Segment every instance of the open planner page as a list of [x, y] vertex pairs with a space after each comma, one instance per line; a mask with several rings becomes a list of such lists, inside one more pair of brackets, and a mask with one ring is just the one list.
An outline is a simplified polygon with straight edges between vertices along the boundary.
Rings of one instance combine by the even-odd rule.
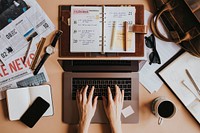
[[102, 31], [102, 7], [100, 6], [71, 6], [71, 27], [70, 48], [70, 52], [101, 52], [102, 48], [101, 49]]
[[[135, 32], [134, 34], [131, 30], [132, 25], [135, 24], [135, 7], [119, 6], [121, 7], [111, 6], [105, 6], [104, 9], [104, 18], [105, 24], [104, 28], [105, 42], [105, 52], [124, 52], [134, 53], [135, 51]], [[126, 22], [128, 22], [128, 39], [125, 45], [125, 23]], [[127, 47], [127, 49], [126, 52], [124, 47]]]

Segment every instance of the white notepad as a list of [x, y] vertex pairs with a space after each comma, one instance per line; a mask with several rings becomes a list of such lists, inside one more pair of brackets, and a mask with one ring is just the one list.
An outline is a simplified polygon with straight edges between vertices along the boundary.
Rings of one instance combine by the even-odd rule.
[[50, 104], [50, 106], [46, 112], [45, 112], [43, 116], [49, 116], [53, 115], [53, 106], [51, 93], [51, 89], [50, 85], [43, 85], [39, 86], [29, 87], [24, 88], [10, 89], [6, 91], [7, 103], [8, 108], [9, 118], [12, 122], [14, 120], [19, 120], [20, 118], [34, 101], [37, 97], [41, 97]]

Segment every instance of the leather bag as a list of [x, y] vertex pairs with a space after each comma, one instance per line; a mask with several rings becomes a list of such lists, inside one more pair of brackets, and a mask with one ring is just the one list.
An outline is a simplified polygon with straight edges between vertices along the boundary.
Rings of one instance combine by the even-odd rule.
[[[166, 41], [175, 42], [175, 43], [180, 45], [184, 50], [190, 53], [195, 56], [200, 57], [200, 0], [154, 0], [155, 8], [156, 6], [156, 11], [151, 20], [150, 25], [152, 31], [155, 36], [162, 40]], [[159, 30], [158, 23], [158, 21], [160, 18], [165, 27], [167, 32], [168, 36], [164, 36]]]

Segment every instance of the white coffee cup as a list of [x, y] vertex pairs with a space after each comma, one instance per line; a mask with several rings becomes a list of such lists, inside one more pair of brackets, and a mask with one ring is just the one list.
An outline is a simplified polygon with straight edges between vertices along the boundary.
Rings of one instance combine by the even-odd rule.
[[157, 97], [157, 98], [153, 100], [152, 105], [152, 111], [155, 116], [158, 117], [158, 125], [161, 125], [163, 121], [163, 119], [167, 119], [171, 118], [175, 115], [176, 111], [176, 109], [175, 104], [171, 101], [164, 97]]

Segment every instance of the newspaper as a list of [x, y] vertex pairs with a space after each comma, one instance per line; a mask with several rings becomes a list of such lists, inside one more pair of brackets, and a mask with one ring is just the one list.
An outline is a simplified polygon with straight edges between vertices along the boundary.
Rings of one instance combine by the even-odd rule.
[[[47, 74], [44, 67], [41, 68], [39, 72], [35, 77], [30, 68], [36, 49], [36, 45], [42, 37], [46, 37], [55, 29], [54, 25], [39, 5], [36, 0], [10, 0], [10, 3], [5, 5], [0, 5], [6, 7], [4, 10], [0, 9], [0, 100], [5, 98], [5, 91], [8, 89], [35, 85], [39, 85], [45, 82], [49, 81]], [[29, 46], [28, 45], [31, 38], [32, 42], [29, 53], [25, 59], [25, 54]]]
[[[18, 53], [16, 57], [17, 58], [12, 58], [7, 65], [4, 64], [0, 62], [0, 99], [1, 101], [4, 97], [5, 99], [5, 92], [7, 89], [11, 89], [19, 87], [22, 87], [19, 83], [24, 80], [30, 78], [34, 76], [30, 68], [30, 66], [34, 57], [35, 51], [35, 49], [32, 49], [28, 57], [26, 62], [24, 62], [24, 54], [19, 55]], [[42, 84], [44, 82], [47, 82], [49, 81], [46, 71], [44, 67], [41, 68], [38, 74], [42, 74], [41, 73], [44, 75], [44, 79], [43, 82], [40, 81], [38, 81], [38, 83], [36, 85]], [[25, 50], [26, 50], [26, 46], [25, 48], [24, 47], [20, 53], [24, 53]], [[25, 87], [24, 85], [23, 87]]]
[[30, 38], [34, 38], [37, 44], [42, 37], [45, 37], [51, 33], [55, 28], [54, 24], [53, 24], [45, 13], [39, 5], [36, 0], [17, 0], [17, 2], [13, 0], [13, 4], [12, 4], [5, 10], [0, 12], [0, 49], [0, 59], [4, 64], [8, 64], [11, 57], [13, 56], [22, 49], [29, 44]]

